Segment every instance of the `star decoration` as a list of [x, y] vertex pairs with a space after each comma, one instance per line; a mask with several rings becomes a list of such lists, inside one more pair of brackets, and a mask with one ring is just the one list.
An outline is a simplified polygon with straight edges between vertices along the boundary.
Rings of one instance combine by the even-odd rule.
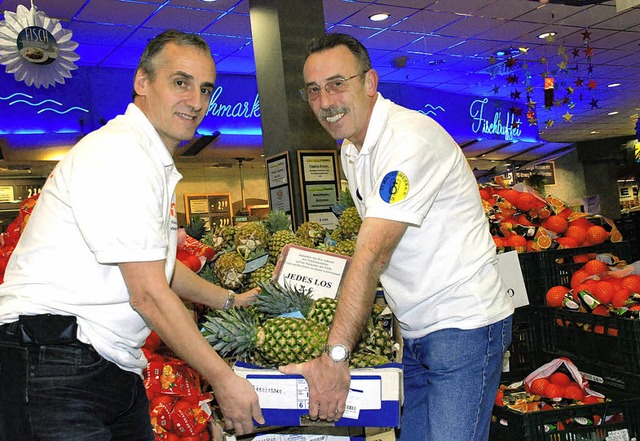
[[566, 53], [566, 49], [565, 47], [561, 45], [558, 49], [557, 51], [558, 55], [565, 55]]
[[505, 66], [508, 68], [512, 68], [516, 65], [516, 61], [513, 57], [509, 57], [505, 62]]
[[491, 65], [496, 64], [497, 60], [495, 56], [491, 56], [489, 59], [490, 66]]
[[583, 86], [584, 80], [579, 77], [578, 77], [576, 81], [575, 82], [575, 86], [578, 87]]
[[511, 96], [512, 99], [520, 99], [520, 96], [521, 92], [516, 90], [516, 91], [511, 92], [510, 96]]
[[549, 128], [553, 126], [554, 122], [554, 120], [550, 119], [548, 119], [545, 123], [545, 128]]
[[547, 72], [546, 70], [542, 72], [541, 75], [544, 78], [546, 78], [550, 76], [548, 70]]
[[580, 53], [580, 49], [578, 48], [574, 48], [572, 52], [574, 58], [575, 58], [579, 57]]
[[527, 86], [526, 91], [528, 93], [533, 93], [533, 86]]
[[541, 65], [546, 64], [547, 60], [544, 56], [539, 59], [538, 58], [538, 63]]
[[521, 116], [522, 112], [522, 108], [514, 106], [513, 105], [510, 109], [510, 113], [516, 116]]
[[536, 103], [537, 102], [535, 102], [530, 99], [529, 99], [527, 103], [527, 106], [531, 109], [533, 109], [535, 107]]
[[591, 34], [586, 28], [584, 32], [582, 32], [583, 37], [583, 41], [588, 42], [586, 41], [590, 41], [591, 37], [590, 36]]
[[546, 38], [546, 42], [549, 43], [551, 43], [555, 41], [555, 35], [549, 34]]
[[529, 110], [526, 115], [527, 117], [527, 119], [535, 118], [535, 112], [533, 110]]
[[592, 57], [593, 55], [593, 48], [592, 48], [588, 46], [584, 49], [585, 55], [587, 57]]
[[564, 122], [571, 122], [571, 120], [573, 116], [573, 114], [571, 114], [567, 111], [564, 115], [562, 115]]
[[507, 84], [515, 84], [518, 82], [518, 78], [515, 74], [511, 74], [505, 79], [507, 80]]
[[590, 79], [587, 85], [589, 89], [595, 89], [597, 86], [597, 82], [592, 79]]
[[593, 73], [593, 65], [589, 64], [588, 69], [588, 73], [591, 74]]
[[537, 125], [537, 119], [535, 118], [528, 118], [529, 125], [532, 126]]
[[570, 103], [570, 99], [566, 96], [562, 99], [562, 103], [564, 104], [568, 104]]
[[520, 124], [520, 122], [518, 121], [513, 121], [511, 125], [513, 129], [518, 129]]
[[499, 91], [499, 87], [497, 86], [496, 85], [493, 89], [494, 94], [498, 94]]
[[556, 107], [560, 107], [562, 104], [562, 100], [559, 99], [554, 101], [554, 106]]
[[562, 71], [566, 71], [567, 69], [567, 62], [564, 60], [557, 65], [560, 69]]
[[570, 95], [574, 93], [574, 89], [570, 86], [566, 88], [567, 94]]
[[528, 52], [529, 48], [527, 47], [519, 47], [518, 50], [519, 50], [521, 54], [526, 54]]
[[598, 104], [598, 100], [597, 100], [594, 98], [593, 97], [590, 103], [592, 111], [594, 109], [595, 109], [599, 108]]
[[568, 109], [572, 109], [575, 108], [575, 103], [573, 102], [571, 102], [568, 107], [570, 108]]

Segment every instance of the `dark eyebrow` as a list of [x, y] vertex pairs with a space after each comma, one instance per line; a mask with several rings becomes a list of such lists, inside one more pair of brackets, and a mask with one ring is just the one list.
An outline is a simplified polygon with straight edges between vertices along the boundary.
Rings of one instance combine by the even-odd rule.
[[205, 82], [201, 84], [201, 87], [208, 87], [212, 89], [214, 88], [214, 83], [209, 82]]
[[[338, 79], [344, 79], [345, 77], [345, 76], [341, 74], [337, 74], [327, 78], [326, 79], [327, 82], [332, 81]], [[310, 83], [306, 83], [305, 86], [316, 85], [318, 84], [315, 82], [308, 82]]]

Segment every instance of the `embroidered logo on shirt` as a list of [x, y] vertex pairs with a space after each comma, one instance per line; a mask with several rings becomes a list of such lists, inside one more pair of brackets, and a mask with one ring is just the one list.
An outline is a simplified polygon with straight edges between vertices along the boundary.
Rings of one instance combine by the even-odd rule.
[[406, 175], [400, 171], [394, 171], [388, 173], [383, 179], [379, 189], [380, 197], [386, 202], [392, 204], [403, 200], [407, 195], [409, 191], [409, 181]]

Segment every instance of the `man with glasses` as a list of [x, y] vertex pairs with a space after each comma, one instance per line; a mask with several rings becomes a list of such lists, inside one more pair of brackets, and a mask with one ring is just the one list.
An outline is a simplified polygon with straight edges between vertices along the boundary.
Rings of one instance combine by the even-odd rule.
[[369, 318], [378, 282], [382, 284], [389, 305], [398, 319], [404, 341], [404, 402], [399, 440], [464, 441], [487, 439], [491, 412], [500, 378], [503, 356], [510, 342], [513, 304], [498, 273], [496, 252], [483, 211], [475, 179], [459, 147], [440, 125], [424, 114], [398, 106], [377, 93], [378, 76], [363, 45], [350, 35], [328, 34], [310, 44], [303, 72], [305, 85], [301, 92], [321, 124], [334, 138], [343, 140], [341, 151], [342, 165], [356, 206], [363, 220], [353, 257], [340, 289], [338, 306], [325, 351], [321, 357], [306, 363], [280, 367], [282, 372], [303, 374], [310, 386], [310, 418], [334, 421], [343, 416], [350, 380], [348, 359]]

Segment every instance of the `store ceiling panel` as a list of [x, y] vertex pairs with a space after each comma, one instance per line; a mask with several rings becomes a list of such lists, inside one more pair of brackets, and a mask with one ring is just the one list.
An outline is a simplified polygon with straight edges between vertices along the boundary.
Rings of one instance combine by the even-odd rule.
[[[640, 7], [635, 7], [617, 13], [615, 0], [580, 6], [522, 0], [323, 0], [327, 30], [350, 33], [360, 39], [371, 52], [373, 65], [380, 73], [382, 82], [400, 83], [469, 95], [509, 101], [525, 106], [534, 101], [535, 116], [527, 123], [538, 125], [543, 147], [539, 143], [457, 139], [468, 157], [485, 160], [493, 154], [493, 161], [514, 158], [530, 162], [548, 157], [577, 141], [632, 136], [640, 108]], [[212, 46], [220, 73], [255, 74], [248, 0], [221, 0], [208, 2], [194, 0], [34, 0], [35, 5], [49, 16], [60, 20], [64, 27], [73, 31], [73, 39], [78, 42], [79, 66], [120, 67], [135, 68], [138, 57], [149, 38], [166, 28], [173, 27], [202, 34]], [[543, 81], [544, 76], [553, 76], [556, 82], [555, 103], [549, 108], [544, 108]], [[0, 0], [0, 12], [15, 12], [18, 5], [29, 6], [29, 0]], [[390, 19], [380, 22], [369, 21], [369, 16], [377, 12], [391, 13]], [[540, 39], [538, 35], [551, 31], [557, 33], [552, 39]], [[407, 61], [403, 66], [396, 62], [400, 57]]]

